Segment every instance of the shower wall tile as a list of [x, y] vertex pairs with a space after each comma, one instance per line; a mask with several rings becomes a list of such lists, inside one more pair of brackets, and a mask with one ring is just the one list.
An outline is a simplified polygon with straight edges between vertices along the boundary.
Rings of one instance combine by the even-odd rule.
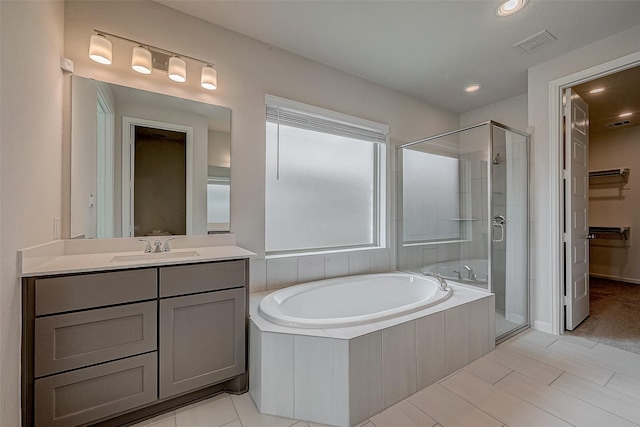
[[469, 314], [468, 303], [460, 306], [454, 307], [449, 310], [445, 311], [445, 340], [444, 344], [445, 352], [445, 376], [464, 366], [469, 362], [469, 351], [468, 340], [469, 332], [468, 328], [469, 320]]
[[266, 266], [267, 264], [265, 259], [252, 259], [250, 263], [250, 292], [259, 292], [267, 290], [266, 282], [267, 284], [266, 273]]
[[348, 253], [335, 253], [331, 254], [325, 255], [325, 278], [331, 278], [336, 277], [345, 276], [349, 274], [349, 257]]
[[266, 268], [267, 278], [267, 289], [276, 289], [293, 285], [298, 283], [297, 270], [298, 272], [297, 258], [276, 258], [274, 259], [268, 259]]
[[445, 350], [444, 343], [445, 339], [444, 328], [444, 312], [439, 312], [416, 320], [417, 373], [417, 389], [421, 389], [442, 378], [445, 376]]
[[382, 330], [350, 340], [349, 345], [349, 375], [350, 425], [353, 425], [366, 419], [372, 414], [379, 412], [383, 409], [382, 350]]
[[362, 274], [369, 274], [371, 270], [371, 260], [370, 251], [356, 251], [352, 252], [349, 252], [349, 275]]
[[383, 402], [385, 408], [416, 392], [417, 386], [416, 321], [411, 321], [398, 325], [383, 330], [382, 340], [383, 386]]
[[298, 265], [298, 283], [303, 283], [317, 280], [321, 280], [325, 278], [325, 255], [313, 255], [311, 256], [302, 256], [297, 259]]
[[453, 244], [441, 244], [436, 247], [437, 252], [436, 256], [437, 262], [441, 262], [448, 261], [452, 259], [458, 259], [459, 252], [458, 254]]

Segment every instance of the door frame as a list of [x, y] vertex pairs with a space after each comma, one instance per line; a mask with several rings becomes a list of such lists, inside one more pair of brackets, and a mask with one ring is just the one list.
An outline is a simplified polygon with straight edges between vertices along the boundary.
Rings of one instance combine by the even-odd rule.
[[564, 132], [562, 123], [563, 111], [563, 95], [564, 89], [640, 65], [640, 51], [630, 54], [549, 82], [549, 118], [550, 170], [551, 178], [550, 199], [552, 219], [550, 225], [550, 231], [552, 238], [551, 256], [552, 280], [552, 333], [559, 334], [564, 334], [564, 294], [563, 290], [565, 261], [562, 249], [563, 241], [563, 210], [564, 206], [563, 185], [563, 147], [562, 140]]
[[192, 127], [164, 122], [126, 116], [123, 116], [122, 133], [122, 237], [133, 237], [134, 233], [133, 226], [133, 201], [134, 193], [132, 184], [133, 178], [133, 144], [135, 137], [133, 133], [135, 126], [142, 126], [184, 133], [186, 134], [186, 151], [185, 155], [186, 165], [186, 235], [193, 234], [193, 136], [194, 132]]

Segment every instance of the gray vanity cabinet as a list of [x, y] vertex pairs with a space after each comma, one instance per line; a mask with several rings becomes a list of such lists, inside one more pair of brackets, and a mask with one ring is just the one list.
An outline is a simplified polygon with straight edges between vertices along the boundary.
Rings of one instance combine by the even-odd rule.
[[160, 289], [159, 320], [160, 324], [160, 357], [159, 361], [160, 383], [160, 398], [168, 397], [239, 375], [245, 371], [245, 267], [242, 260], [222, 263], [213, 263], [190, 266], [176, 266], [161, 268], [159, 273]]
[[126, 425], [225, 390], [240, 392], [246, 391], [246, 331], [249, 260], [235, 260], [41, 277], [23, 278], [23, 427], [71, 427], [91, 425], [110, 426]]

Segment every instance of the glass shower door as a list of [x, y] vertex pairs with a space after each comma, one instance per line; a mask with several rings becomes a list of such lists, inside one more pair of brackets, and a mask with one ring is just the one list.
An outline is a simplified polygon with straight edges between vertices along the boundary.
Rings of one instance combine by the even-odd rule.
[[491, 171], [491, 285], [496, 298], [496, 336], [498, 340], [528, 326], [528, 143], [528, 137], [510, 130], [492, 122]]

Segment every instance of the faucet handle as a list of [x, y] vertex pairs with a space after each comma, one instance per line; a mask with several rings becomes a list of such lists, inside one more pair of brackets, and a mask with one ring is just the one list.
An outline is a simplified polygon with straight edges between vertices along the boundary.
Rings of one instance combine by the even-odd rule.
[[169, 245], [169, 241], [171, 240], [175, 240], [176, 238], [174, 237], [170, 237], [172, 238], [169, 238], [165, 241], [163, 249], [166, 253], [167, 252], [171, 251], [171, 249]]
[[149, 240], [145, 239], [139, 239], [140, 242], [146, 242], [146, 246], [144, 252], [146, 253], [150, 253], [152, 252], [152, 248], [151, 243]]

